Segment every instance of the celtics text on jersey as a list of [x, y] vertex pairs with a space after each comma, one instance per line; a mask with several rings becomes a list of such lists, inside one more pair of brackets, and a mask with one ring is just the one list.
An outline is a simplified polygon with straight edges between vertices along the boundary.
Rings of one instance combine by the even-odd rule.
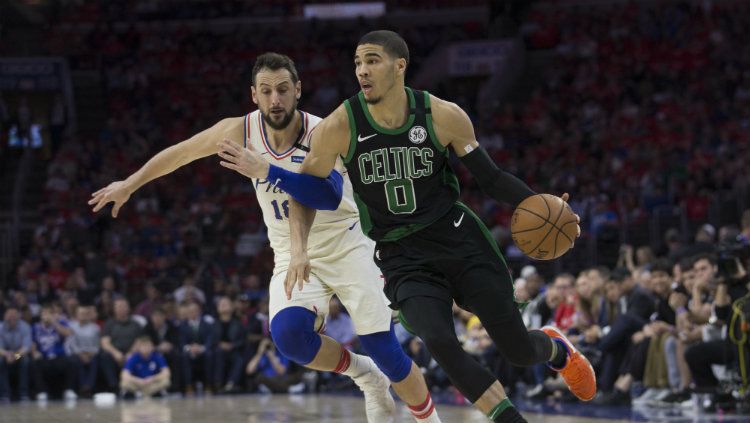
[[425, 91], [413, 90], [407, 87], [406, 91], [409, 102], [409, 115], [405, 125], [396, 129], [383, 128], [374, 121], [361, 92], [344, 102], [348, 115], [350, 130], [350, 146], [344, 161], [354, 189], [354, 197], [359, 209], [362, 229], [369, 237], [377, 241], [387, 241], [401, 238], [426, 226], [443, 216], [452, 206], [458, 198], [459, 191], [458, 182], [448, 162], [448, 149], [439, 143], [433, 128], [429, 94]]

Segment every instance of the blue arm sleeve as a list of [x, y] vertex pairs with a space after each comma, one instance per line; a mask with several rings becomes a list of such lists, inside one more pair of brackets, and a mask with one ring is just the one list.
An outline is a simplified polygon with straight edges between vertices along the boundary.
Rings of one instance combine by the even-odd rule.
[[321, 178], [310, 175], [292, 172], [271, 164], [269, 170], [267, 179], [286, 192], [299, 202], [307, 207], [322, 210], [333, 210], [337, 209], [341, 200], [343, 192], [343, 176], [333, 169], [331, 173], [327, 178]]

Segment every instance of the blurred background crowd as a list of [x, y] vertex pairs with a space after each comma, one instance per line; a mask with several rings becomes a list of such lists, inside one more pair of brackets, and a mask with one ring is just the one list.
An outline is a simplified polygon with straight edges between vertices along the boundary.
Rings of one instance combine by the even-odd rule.
[[[301, 17], [307, 13], [302, 1], [81, 1], [7, 5], [0, 46], [2, 56], [63, 56], [75, 99], [63, 87], [46, 93], [0, 88], [0, 158], [6, 190], [0, 198], [6, 217], [0, 302], [0, 400], [87, 396], [98, 391], [120, 392], [119, 373], [140, 336], [147, 335], [170, 367], [170, 390], [178, 393], [291, 392], [352, 389], [345, 379], [303, 370], [275, 352], [268, 333], [268, 284], [274, 262], [252, 186], [208, 157], [141, 189], [114, 220], [106, 213], [92, 214], [86, 204], [91, 192], [134, 171], [156, 152], [224, 118], [250, 112], [249, 75], [255, 56], [269, 50], [289, 54], [297, 64], [304, 90], [300, 108], [323, 117], [357, 90], [351, 54], [360, 35], [375, 28], [394, 28], [407, 40], [411, 53], [408, 82], [461, 105], [474, 120], [478, 139], [500, 165], [527, 181], [537, 192], [570, 193], [570, 205], [581, 216], [583, 233], [574, 250], [556, 263], [530, 263], [512, 244], [508, 230], [512, 209], [484, 196], [458, 162], [453, 164], [463, 184], [462, 198], [487, 222], [513, 269], [517, 299], [529, 329], [551, 323], [569, 333], [597, 368], [601, 404], [681, 404], [695, 392], [711, 392], [713, 408], [730, 401], [725, 395], [741, 383], [744, 327], [733, 304], [747, 294], [750, 240], [750, 48], [744, 37], [750, 21], [750, 3], [738, 1], [509, 1], [383, 2], [388, 14], [379, 17], [333, 20]], [[546, 368], [517, 369], [501, 360], [477, 317], [455, 308], [456, 330], [466, 350], [494, 371], [507, 389], [532, 399], [570, 398]], [[485, 72], [434, 75], [443, 46], [498, 39], [509, 47], [499, 83]], [[399, 327], [400, 342], [426, 374], [431, 389], [459, 396], [421, 343]], [[326, 334], [357, 350], [357, 339], [347, 312], [333, 299]], [[13, 25], [12, 19], [32, 12], [45, 23], [30, 36]]]

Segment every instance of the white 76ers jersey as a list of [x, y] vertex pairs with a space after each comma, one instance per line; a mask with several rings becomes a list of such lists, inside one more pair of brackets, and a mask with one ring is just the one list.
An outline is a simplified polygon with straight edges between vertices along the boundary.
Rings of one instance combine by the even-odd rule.
[[[352, 186], [342, 162], [339, 157], [334, 168], [344, 177], [343, 194], [342, 200], [337, 210], [331, 211], [318, 210], [308, 239], [308, 254], [310, 259], [330, 256], [332, 258], [354, 246], [341, 243], [351, 244], [352, 236], [340, 236], [350, 231], [356, 231], [358, 235], [357, 239], [367, 240], [359, 227], [359, 218], [357, 208], [353, 198]], [[322, 119], [302, 111], [297, 111], [302, 116], [302, 127], [296, 142], [289, 150], [282, 152], [274, 151], [267, 139], [265, 125], [258, 110], [245, 115], [245, 146], [250, 145], [272, 164], [294, 172], [299, 172], [301, 165], [309, 150], [310, 134], [312, 130]], [[251, 179], [262, 210], [264, 221], [268, 229], [268, 236], [275, 255], [275, 263], [278, 270], [288, 264], [290, 252], [289, 203], [289, 195], [276, 186], [273, 181], [262, 179]]]

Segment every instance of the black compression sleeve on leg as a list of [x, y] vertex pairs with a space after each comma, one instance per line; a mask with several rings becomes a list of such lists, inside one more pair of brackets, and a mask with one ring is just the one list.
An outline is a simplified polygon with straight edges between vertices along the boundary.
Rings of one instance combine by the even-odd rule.
[[466, 166], [475, 178], [483, 191], [497, 201], [507, 203], [515, 207], [526, 198], [536, 194], [527, 184], [515, 176], [497, 167], [497, 166], [484, 149], [480, 147], [472, 151], [461, 158], [462, 163]]
[[462, 348], [456, 336], [452, 318], [452, 311], [451, 304], [441, 299], [424, 296], [417, 296], [408, 298], [399, 304], [405, 318], [415, 332], [422, 340], [433, 357], [448, 376], [455, 387], [472, 403], [476, 402], [490, 387], [497, 380], [492, 374]]

